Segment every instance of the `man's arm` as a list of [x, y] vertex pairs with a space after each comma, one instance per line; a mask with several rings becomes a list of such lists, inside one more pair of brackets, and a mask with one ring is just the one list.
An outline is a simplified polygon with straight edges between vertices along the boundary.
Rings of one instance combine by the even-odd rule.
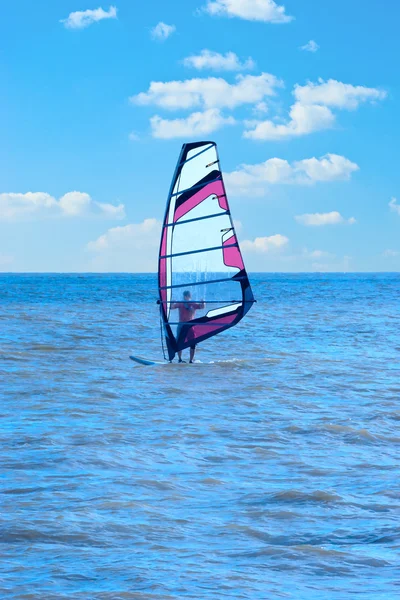
[[196, 303], [194, 304], [194, 308], [195, 310], [204, 309], [206, 305], [205, 301], [204, 300], [200, 302], [202, 303]]
[[[179, 308], [179, 303], [173, 303], [170, 305], [170, 309], [175, 309]], [[157, 304], [160, 305], [161, 303], [161, 301], [159, 300], [157, 300]]]

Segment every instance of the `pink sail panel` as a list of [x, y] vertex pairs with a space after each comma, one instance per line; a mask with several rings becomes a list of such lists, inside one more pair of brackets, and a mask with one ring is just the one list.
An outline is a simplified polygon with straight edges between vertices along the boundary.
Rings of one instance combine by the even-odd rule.
[[223, 189], [221, 193], [219, 195], [218, 200], [220, 208], [221, 208], [224, 210], [228, 210], [228, 204], [226, 194], [224, 188], [222, 184]]
[[[167, 294], [166, 290], [161, 288], [166, 287], [167, 283], [167, 277], [166, 273], [167, 265], [167, 260], [160, 257], [159, 264], [159, 281], [161, 300], [165, 303], [167, 299]], [[167, 243], [168, 227], [164, 227], [162, 235], [161, 248], [161, 252], [160, 256], [165, 256], [167, 252]], [[164, 310], [167, 311], [167, 307], [164, 303]]]
[[211, 320], [210, 323], [198, 325], [193, 325], [189, 330], [186, 336], [185, 340], [185, 344], [196, 341], [196, 339], [208, 334], [213, 333], [215, 334], [226, 329], [226, 327], [232, 324], [237, 317], [237, 313], [222, 317], [216, 317], [216, 322], [213, 324]]
[[212, 195], [217, 195], [215, 196], [223, 195], [223, 198], [219, 198], [219, 203], [220, 207], [226, 210], [227, 208], [227, 204], [222, 180], [218, 180], [207, 185], [192, 196], [185, 202], [176, 209], [174, 217], [174, 222], [176, 222], [206, 199]]
[[[240, 270], [244, 269], [244, 265], [243, 261], [238, 245], [232, 247], [232, 245], [237, 243], [237, 239], [235, 234], [228, 239], [223, 243], [223, 251], [224, 263], [226, 266], [235, 267], [239, 268]], [[226, 247], [230, 245], [231, 247]]]

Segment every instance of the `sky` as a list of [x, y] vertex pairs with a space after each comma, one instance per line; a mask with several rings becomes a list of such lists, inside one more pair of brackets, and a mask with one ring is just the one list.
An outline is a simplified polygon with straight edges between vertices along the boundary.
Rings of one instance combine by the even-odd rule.
[[335, 0], [332, 4], [313, 0], [183, 0], [114, 0], [110, 3], [99, 0], [13, 0], [0, 0], [0, 272], [155, 272], [160, 230], [169, 188], [182, 143], [205, 139], [217, 142], [232, 213], [248, 270], [282, 272], [400, 271], [400, 185], [398, 141], [400, 137], [398, 64], [400, 3], [393, 0]]

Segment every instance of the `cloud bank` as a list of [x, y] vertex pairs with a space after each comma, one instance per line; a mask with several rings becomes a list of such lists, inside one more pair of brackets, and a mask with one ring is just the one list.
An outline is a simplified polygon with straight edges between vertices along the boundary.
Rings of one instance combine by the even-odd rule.
[[168, 25], [163, 22], [159, 22], [151, 31], [151, 35], [154, 40], [164, 41], [170, 37], [176, 30], [176, 25]]
[[289, 111], [289, 118], [282, 123], [272, 120], [261, 121], [254, 124], [249, 122], [249, 127], [244, 133], [245, 138], [256, 140], [279, 140], [308, 134], [333, 127], [336, 117], [331, 109], [356, 110], [362, 103], [371, 102], [376, 102], [385, 98], [387, 93], [382, 90], [360, 86], [355, 86], [334, 80], [324, 81], [320, 78], [317, 83], [310, 82], [304, 86], [296, 85], [293, 92], [295, 100]]
[[304, 214], [295, 217], [296, 221], [301, 224], [307, 226], [323, 226], [328, 225], [347, 224], [351, 225], [356, 223], [356, 219], [353, 217], [346, 219], [337, 211], [331, 211], [333, 212], [325, 213]]
[[241, 248], [244, 252], [267, 253], [279, 251], [286, 247], [290, 240], [285, 236], [280, 234], [276, 234], [268, 237], [258, 237], [253, 240], [245, 240], [240, 244]]
[[186, 118], [168, 120], [164, 119], [157, 115], [150, 119], [152, 134], [154, 138], [162, 139], [185, 138], [196, 137], [209, 134], [214, 132], [226, 125], [234, 125], [236, 122], [233, 117], [224, 118], [219, 109], [210, 109], [203, 112], [197, 112], [193, 113]]
[[209, 0], [203, 10], [212, 16], [218, 16], [237, 17], [245, 20], [266, 22], [273, 23], [288, 23], [294, 18], [286, 14], [284, 6], [278, 4], [273, 0]]
[[65, 28], [70, 29], [83, 29], [88, 27], [94, 23], [106, 19], [117, 19], [117, 8], [114, 6], [110, 6], [109, 10], [107, 11], [100, 7], [94, 10], [90, 10], [71, 12], [68, 17], [60, 22], [63, 23]]
[[320, 47], [314, 40], [310, 40], [308, 43], [300, 47], [301, 50], [306, 51], [313, 53], [317, 52]]
[[279, 184], [304, 185], [312, 185], [318, 182], [337, 181], [350, 179], [351, 175], [359, 169], [358, 165], [343, 156], [334, 154], [328, 154], [318, 159], [314, 157], [290, 163], [286, 160], [275, 158], [269, 159], [262, 163], [252, 165], [244, 164], [240, 165], [235, 171], [224, 174], [225, 182], [229, 193], [233, 195], [252, 195], [261, 196], [265, 194], [268, 186]]
[[184, 66], [200, 70], [231, 71], [249, 70], [255, 68], [255, 63], [252, 58], [249, 57], [246, 61], [241, 62], [238, 56], [233, 52], [227, 52], [226, 54], [222, 54], [205, 49], [197, 55], [193, 55], [186, 57], [183, 61]]
[[259, 75], [236, 75], [236, 83], [230, 84], [224, 79], [215, 77], [190, 79], [182, 81], [158, 82], [151, 82], [148, 91], [131, 97], [130, 101], [134, 104], [144, 106], [157, 106], [164, 109], [171, 110], [198, 108], [228, 108], [232, 109], [247, 104], [255, 104], [261, 102], [264, 98], [276, 95], [276, 89], [283, 86], [282, 82], [273, 75], [266, 73]]
[[77, 191], [73, 191], [62, 196], [59, 200], [47, 193], [42, 192], [12, 193], [0, 193], [0, 220], [14, 220], [32, 218], [55, 217], [100, 216], [110, 219], [123, 219], [125, 216], [125, 209], [123, 204], [115, 205], [107, 203], [102, 203], [94, 201], [89, 194]]
[[130, 272], [156, 272], [160, 236], [161, 232], [161, 222], [153, 218], [148, 218], [141, 223], [112, 228], [95, 240], [87, 244], [87, 251], [92, 254], [91, 268], [97, 271], [117, 272], [121, 271]]

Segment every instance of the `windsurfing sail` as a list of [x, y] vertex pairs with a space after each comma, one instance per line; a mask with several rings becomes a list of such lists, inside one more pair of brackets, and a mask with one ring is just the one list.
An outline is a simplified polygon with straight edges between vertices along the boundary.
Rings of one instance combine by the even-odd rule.
[[[172, 360], [177, 352], [223, 332], [239, 323], [255, 302], [239, 246], [231, 216], [220, 166], [216, 144], [210, 141], [183, 145], [170, 189], [161, 236], [158, 274], [160, 311], [169, 359]], [[184, 293], [188, 291], [197, 309], [194, 320], [179, 323], [179, 311], [175, 310], [177, 303], [185, 302]]]

